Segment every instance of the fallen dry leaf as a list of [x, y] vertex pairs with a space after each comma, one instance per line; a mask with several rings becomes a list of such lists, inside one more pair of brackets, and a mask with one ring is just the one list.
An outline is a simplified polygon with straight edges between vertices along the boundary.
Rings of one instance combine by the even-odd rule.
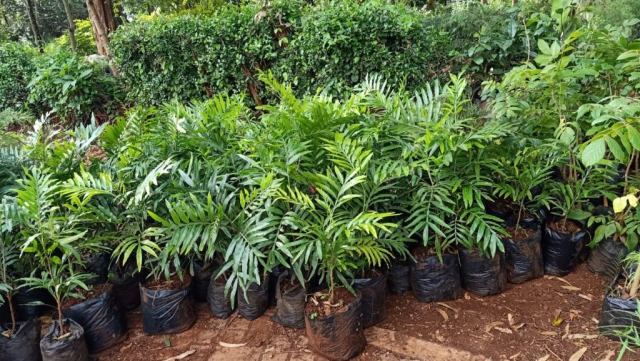
[[520, 352], [516, 354], [511, 356], [511, 357], [508, 358], [511, 360], [513, 360], [520, 356], [521, 352]]
[[171, 357], [163, 361], [174, 361], [183, 359], [197, 352], [195, 351], [197, 350], [191, 350], [186, 352], [185, 352], [177, 356]]
[[130, 348], [132, 347], [133, 343], [130, 343], [126, 345], [119, 349], [121, 350], [118, 351], [122, 352], [125, 351]]
[[512, 334], [514, 332], [511, 329], [507, 328], [498, 327], [494, 327], [494, 329], [500, 332], [508, 334]]
[[590, 293], [589, 295], [579, 294], [579, 298], [580, 297], [589, 301], [593, 301], [593, 297]]
[[570, 286], [572, 286], [572, 284], [566, 280], [558, 277], [551, 277], [554, 278], [560, 281], [565, 283]]
[[541, 335], [550, 336], [557, 336], [557, 332], [547, 331], [543, 332], [540, 332]]
[[436, 330], [435, 337], [439, 342], [445, 342], [446, 340], [441, 334], [440, 336], [439, 330]]
[[517, 331], [526, 325], [524, 324], [526, 323], [519, 323], [521, 324], [510, 326], [516, 331]]
[[449, 320], [449, 316], [448, 315], [445, 311], [440, 309], [436, 309], [436, 311], [440, 313], [440, 315], [445, 319], [443, 320], [447, 321]]
[[563, 318], [557, 317], [552, 321], [552, 326], [558, 326], [564, 322]]
[[442, 302], [437, 302], [436, 304], [443, 307], [447, 308], [457, 313], [459, 312], [459, 309], [457, 309]]
[[494, 327], [502, 325], [504, 323], [501, 321], [495, 321], [485, 326], [485, 332], [490, 332]]
[[562, 338], [563, 340], [567, 338], [569, 336], [570, 332], [570, 325], [567, 323], [565, 327], [565, 330], [562, 336]]
[[510, 326], [512, 326], [516, 323], [515, 322], [513, 318], [513, 316], [510, 312], [508, 315], [508, 321]]
[[464, 297], [466, 300], [470, 300], [471, 298], [468, 293], [465, 292]]
[[235, 348], [242, 347], [247, 345], [247, 343], [238, 344], [234, 344], [222, 342], [219, 342], [220, 346], [226, 347], [229, 348]]
[[538, 359], [537, 361], [548, 361], [548, 360], [550, 357], [551, 356], [547, 354], [547, 355]]
[[579, 361], [586, 352], [587, 351], [587, 347], [583, 347], [583, 348], [574, 353], [569, 359], [569, 361]]
[[575, 310], [571, 309], [573, 310], [570, 310], [570, 317], [569, 315], [570, 320], [572, 320], [576, 317], [580, 315], [581, 311]]
[[600, 361], [611, 361], [611, 358], [615, 356], [616, 355], [615, 351], [611, 350], [608, 350]]
[[561, 288], [572, 291], [580, 291], [581, 289], [581, 288], [573, 286], [561, 286]]
[[598, 335], [580, 334], [572, 334], [568, 336], [568, 339], [594, 339], [598, 337]]

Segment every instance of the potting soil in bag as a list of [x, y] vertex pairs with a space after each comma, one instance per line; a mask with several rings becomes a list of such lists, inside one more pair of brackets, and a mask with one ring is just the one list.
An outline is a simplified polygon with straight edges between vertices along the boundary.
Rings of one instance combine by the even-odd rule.
[[211, 278], [214, 272], [215, 268], [213, 264], [206, 264], [203, 266], [196, 264], [195, 273], [192, 279], [192, 285], [194, 293], [195, 300], [198, 302], [207, 302], [207, 293]]
[[512, 238], [502, 239], [505, 250], [505, 259], [508, 278], [508, 281], [512, 283], [522, 283], [526, 281], [542, 277], [544, 274], [544, 263], [542, 255], [541, 242], [541, 231], [537, 230], [532, 234], [525, 238], [520, 240], [513, 240]]
[[461, 283], [463, 288], [479, 296], [486, 296], [501, 293], [506, 288], [507, 282], [504, 253], [499, 252], [492, 258], [480, 255], [477, 250], [463, 250], [459, 252], [461, 268]]
[[108, 282], [113, 285], [113, 292], [119, 307], [122, 311], [127, 311], [132, 310], [140, 306], [140, 283], [143, 277], [142, 277], [141, 273], [136, 273], [132, 275], [129, 272], [122, 277], [112, 277]]
[[575, 270], [579, 263], [580, 255], [582, 249], [588, 238], [588, 232], [582, 231], [567, 233], [557, 231], [549, 227], [545, 227], [542, 239], [542, 245], [543, 257], [545, 265], [545, 273], [554, 276], [564, 276]]
[[56, 340], [55, 336], [59, 334], [59, 325], [57, 321], [54, 322], [40, 342], [40, 348], [43, 361], [90, 361], [89, 354], [85, 340], [83, 328], [73, 320], [63, 319], [63, 324], [70, 326], [70, 336], [60, 340]]
[[363, 351], [366, 345], [366, 342], [362, 320], [361, 302], [359, 298], [348, 306], [347, 310], [342, 312], [333, 314], [323, 318], [315, 318], [305, 317], [305, 324], [309, 348], [316, 353], [331, 360], [349, 360]]
[[178, 290], [153, 290], [140, 286], [141, 304], [143, 323], [143, 331], [148, 334], [164, 334], [179, 333], [187, 330], [195, 324], [197, 316], [194, 302], [190, 287], [186, 287]]
[[[16, 330], [13, 336], [9, 338], [0, 335], [0, 359], [4, 360], [37, 361], [43, 360], [40, 349], [41, 325], [39, 318], [16, 324]], [[0, 327], [0, 332], [3, 332], [11, 328], [11, 323], [5, 327]]]
[[216, 280], [212, 277], [210, 281], [210, 285], [208, 289], [207, 302], [211, 311], [215, 316], [219, 318], [224, 319], [228, 318], [234, 311], [235, 307], [231, 303], [230, 294], [225, 295], [225, 284], [216, 282]]
[[259, 285], [256, 283], [251, 284], [246, 291], [246, 293], [241, 290], [238, 291], [238, 295], [237, 302], [239, 315], [248, 320], [255, 320], [264, 314], [268, 307], [268, 295], [269, 283], [267, 278]]
[[457, 299], [463, 296], [463, 291], [461, 286], [460, 269], [458, 256], [454, 254], [444, 254], [442, 264], [437, 256], [416, 257], [416, 264], [412, 267], [411, 274], [411, 282], [414, 295], [419, 302], [437, 302]]
[[361, 307], [363, 315], [362, 321], [365, 329], [379, 323], [385, 319], [387, 315], [386, 304], [387, 276], [386, 271], [372, 278], [354, 279], [354, 289], [359, 290], [361, 295]]
[[[55, 304], [55, 301], [51, 295], [47, 290], [39, 288], [34, 288], [32, 289], [21, 289], [13, 296], [13, 304], [18, 320], [24, 321], [39, 317], [51, 311], [51, 306]], [[29, 305], [33, 302], [42, 302], [42, 305]]]
[[78, 323], [84, 330], [84, 335], [88, 350], [92, 354], [102, 351], [120, 343], [126, 339], [128, 328], [125, 314], [119, 307], [112, 291], [108, 291], [95, 298], [90, 299], [63, 310], [63, 315], [67, 318], [71, 319]]
[[640, 318], [636, 315], [637, 307], [637, 300], [627, 300], [608, 296], [604, 298], [602, 310], [598, 326], [600, 333], [612, 339], [619, 339], [616, 333], [619, 332], [624, 332], [630, 327], [636, 327], [640, 326]]
[[276, 295], [277, 301], [276, 312], [271, 318], [272, 321], [287, 327], [300, 329], [305, 327], [305, 320], [306, 289], [299, 283], [294, 286], [290, 285], [290, 280], [288, 279], [289, 273], [286, 271], [279, 276], [279, 281], [276, 285]]
[[587, 263], [587, 267], [591, 272], [611, 278], [616, 276], [621, 271], [621, 262], [628, 253], [627, 247], [622, 242], [606, 239], [598, 243], [591, 251]]
[[407, 264], [399, 263], [395, 264], [392, 264], [388, 271], [387, 283], [389, 291], [393, 294], [400, 295], [411, 290], [411, 266]]

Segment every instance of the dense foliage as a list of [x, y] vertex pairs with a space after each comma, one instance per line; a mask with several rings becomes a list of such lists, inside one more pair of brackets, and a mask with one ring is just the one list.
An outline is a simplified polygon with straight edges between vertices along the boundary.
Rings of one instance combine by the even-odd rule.
[[15, 109], [24, 107], [28, 98], [29, 91], [27, 87], [35, 70], [34, 58], [37, 51], [28, 46], [10, 43], [0, 43], [0, 110], [7, 108], [11, 108]]

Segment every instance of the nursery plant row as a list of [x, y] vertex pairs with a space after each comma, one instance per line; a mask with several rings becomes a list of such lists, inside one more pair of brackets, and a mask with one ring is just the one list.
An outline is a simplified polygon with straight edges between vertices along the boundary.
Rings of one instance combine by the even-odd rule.
[[[453, 76], [446, 86], [435, 82], [416, 93], [390, 91], [384, 80], [371, 76], [350, 98], [339, 101], [320, 95], [303, 99], [294, 98], [290, 88], [264, 73], [260, 79], [279, 100], [279, 104], [260, 107], [258, 116], [245, 106], [242, 97], [220, 97], [187, 105], [170, 103], [158, 108], [136, 108], [112, 124], [80, 126], [72, 131], [60, 131], [44, 117], [25, 139], [25, 146], [4, 151], [14, 159], [5, 169], [2, 208], [2, 289], [5, 331], [0, 339], [0, 353], [14, 360], [82, 360], [123, 340], [127, 332], [125, 311], [141, 306], [144, 331], [150, 335], [184, 332], [196, 322], [194, 300], [207, 301], [213, 314], [225, 319], [237, 308], [240, 315], [250, 320], [260, 317], [275, 298], [277, 310], [272, 320], [288, 327], [306, 328], [310, 349], [333, 360], [348, 360], [362, 351], [366, 342], [363, 330], [386, 317], [384, 303], [387, 286], [394, 294], [412, 290], [419, 302], [448, 301], [462, 296], [462, 288], [481, 296], [503, 292], [508, 281], [518, 284], [547, 274], [562, 276], [574, 270], [587, 248], [593, 248], [588, 258], [589, 269], [612, 278], [618, 275], [622, 258], [637, 245], [636, 151], [640, 142], [629, 141], [627, 164], [603, 157], [593, 162], [567, 143], [567, 135], [523, 136], [517, 122], [489, 117], [471, 101], [465, 79]], [[38, 316], [50, 310], [45, 304], [56, 308], [55, 321], [41, 341]], [[634, 300], [639, 285], [632, 281], [627, 293], [611, 294], [621, 300]]]

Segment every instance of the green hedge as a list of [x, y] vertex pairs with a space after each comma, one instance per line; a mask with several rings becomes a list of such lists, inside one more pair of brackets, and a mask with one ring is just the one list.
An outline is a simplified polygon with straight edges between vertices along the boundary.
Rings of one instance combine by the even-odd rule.
[[[405, 81], [410, 89], [430, 78], [432, 66], [429, 59], [436, 50], [430, 29], [423, 26], [425, 14], [404, 5], [393, 5], [380, 1], [372, 1], [362, 4], [345, 1], [311, 7], [304, 1], [272, 1], [267, 8], [255, 5], [227, 6], [207, 17], [190, 15], [171, 17], [159, 17], [126, 25], [114, 35], [112, 45], [116, 63], [133, 100], [145, 104], [158, 104], [174, 98], [183, 101], [199, 99], [220, 93], [248, 93], [250, 98], [265, 102], [270, 98], [253, 78], [261, 71], [272, 70], [277, 77], [293, 83], [297, 94], [315, 93], [318, 87], [327, 85], [332, 94], [340, 94], [362, 81], [367, 73], [380, 73], [395, 84]], [[251, 94], [251, 89], [257, 93], [257, 97]]]
[[9, 108], [15, 109], [24, 108], [29, 95], [28, 84], [35, 71], [34, 59], [38, 52], [26, 44], [10, 42], [0, 44], [0, 111]]

